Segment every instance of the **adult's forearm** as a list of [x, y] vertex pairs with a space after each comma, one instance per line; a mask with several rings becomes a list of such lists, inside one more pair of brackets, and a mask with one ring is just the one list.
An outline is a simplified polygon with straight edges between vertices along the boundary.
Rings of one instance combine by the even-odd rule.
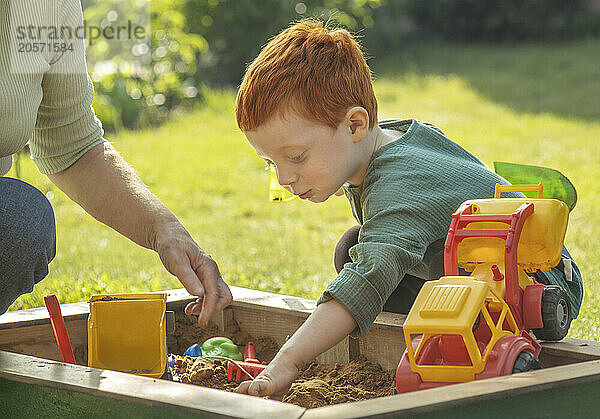
[[148, 189], [135, 172], [111, 145], [106, 142], [91, 149], [75, 163], [65, 170], [49, 176], [51, 181], [96, 219], [109, 226], [143, 247], [156, 249], [157, 231], [162, 228], [178, 228], [180, 225], [177, 219], [159, 199]]

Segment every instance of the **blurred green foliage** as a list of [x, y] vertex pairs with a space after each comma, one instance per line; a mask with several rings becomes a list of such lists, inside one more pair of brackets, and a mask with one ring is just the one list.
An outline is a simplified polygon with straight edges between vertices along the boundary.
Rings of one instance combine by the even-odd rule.
[[388, 2], [384, 0], [306, 0], [302, 2], [285, 0], [240, 1], [236, 0], [184, 0], [184, 7], [189, 31], [203, 36], [208, 41], [208, 50], [199, 64], [202, 79], [213, 85], [238, 85], [245, 68], [258, 54], [262, 46], [273, 36], [289, 25], [293, 21], [308, 17], [316, 17], [322, 20], [333, 22], [353, 31], [357, 31], [374, 26], [373, 12]]
[[422, 33], [452, 40], [469, 41], [543, 41], [572, 39], [600, 34], [600, 18], [597, 11], [593, 12], [593, 0], [505, 0], [501, 1], [493, 0], [405, 0], [405, 12], [412, 17], [413, 22]]
[[103, 38], [87, 46], [89, 62], [94, 64], [90, 69], [96, 88], [94, 107], [106, 129], [139, 128], [158, 123], [196, 103], [204, 86], [238, 86], [246, 66], [254, 59], [268, 39], [297, 19], [313, 17], [345, 27], [360, 36], [368, 56], [382, 57], [401, 50], [418, 37], [427, 37], [474, 42], [486, 41], [559, 40], [600, 34], [599, 12], [593, 13], [590, 0], [508, 0], [501, 2], [490, 0], [266, 0], [260, 1], [213, 0], [84, 0], [84, 18], [101, 26], [111, 24], [108, 18], [112, 10], [119, 10], [122, 16], [137, 24], [145, 24], [150, 30], [149, 42], [144, 47], [128, 41], [107, 43]]
[[178, 113], [193, 104], [199, 93], [195, 76], [198, 70], [196, 65], [198, 57], [207, 49], [206, 39], [198, 34], [188, 33], [183, 0], [104, 0], [94, 2], [84, 9], [84, 17], [88, 22], [103, 27], [112, 23], [106, 19], [112, 12], [117, 11], [126, 19], [149, 30], [146, 42], [138, 43], [130, 39], [115, 41], [100, 39], [87, 44], [88, 62], [94, 64], [88, 69], [93, 79], [95, 90], [94, 108], [105, 128], [111, 130], [122, 128], [139, 128], [163, 121], [174, 113]]
[[84, 0], [84, 17], [91, 22], [101, 22], [100, 27], [111, 23], [105, 20], [111, 11], [125, 9], [127, 18], [138, 25], [150, 19], [151, 34], [148, 51], [140, 51], [133, 42], [111, 43], [101, 39], [87, 46], [88, 61], [95, 64], [89, 68], [96, 90], [94, 109], [107, 131], [123, 128], [139, 128], [164, 121], [174, 113], [178, 113], [193, 104], [198, 97], [203, 85], [237, 85], [246, 66], [258, 53], [267, 39], [297, 19], [313, 16], [336, 23], [354, 31], [373, 26], [372, 11], [383, 5], [387, 0], [306, 0], [302, 2], [286, 0], [240, 1], [228, 0], [105, 0], [101, 2]]

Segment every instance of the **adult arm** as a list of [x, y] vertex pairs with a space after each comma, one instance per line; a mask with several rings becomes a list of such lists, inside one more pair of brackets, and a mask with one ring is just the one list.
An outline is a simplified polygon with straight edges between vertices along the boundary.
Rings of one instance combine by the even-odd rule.
[[[40, 101], [35, 124], [35, 130], [30, 142], [31, 155], [41, 172], [48, 175], [54, 183], [95, 218], [118, 231], [140, 245], [157, 251], [162, 262], [168, 271], [178, 277], [190, 294], [198, 296], [198, 300], [187, 307], [185, 312], [199, 314], [199, 324], [204, 327], [211, 316], [229, 304], [232, 298], [229, 288], [223, 281], [216, 264], [195, 242], [177, 219], [143, 183], [132, 169], [103, 137], [102, 128], [92, 109], [93, 85], [87, 73], [83, 39], [73, 39], [73, 50], [65, 53], [58, 52], [48, 57], [41, 52], [38, 61], [43, 71], [39, 93]], [[61, 26], [75, 28], [84, 24], [79, 0], [66, 0], [56, 5]]]
[[48, 174], [49, 179], [96, 219], [119, 232], [139, 245], [156, 251], [166, 269], [178, 278], [189, 293], [200, 298], [185, 309], [188, 314], [200, 314], [199, 323], [204, 328], [211, 316], [230, 304], [232, 297], [230, 290], [221, 277], [217, 264], [208, 254], [201, 249], [171, 211], [147, 188], [134, 171], [108, 142], [103, 142], [90, 149], [70, 167], [55, 174]]

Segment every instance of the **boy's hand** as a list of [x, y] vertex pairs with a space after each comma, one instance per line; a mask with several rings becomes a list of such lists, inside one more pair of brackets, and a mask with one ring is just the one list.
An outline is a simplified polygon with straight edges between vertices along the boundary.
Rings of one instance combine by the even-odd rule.
[[253, 381], [243, 381], [234, 391], [260, 397], [269, 396], [279, 399], [285, 395], [293, 382], [297, 378], [299, 368], [284, 355], [280, 356], [278, 355]]
[[283, 396], [296, 378], [300, 369], [304, 364], [313, 359], [319, 354], [332, 347], [344, 338], [356, 327], [356, 323], [351, 313], [340, 303], [333, 299], [317, 306], [315, 310], [287, 342], [283, 346], [268, 366], [254, 380], [242, 382], [235, 391], [261, 397], [268, 396]]

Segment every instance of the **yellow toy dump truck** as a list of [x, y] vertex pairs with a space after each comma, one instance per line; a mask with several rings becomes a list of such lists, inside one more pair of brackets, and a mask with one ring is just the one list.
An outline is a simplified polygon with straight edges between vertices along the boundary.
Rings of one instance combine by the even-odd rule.
[[[530, 274], [537, 270], [548, 271], [559, 263], [568, 221], [569, 208], [559, 200], [542, 198], [542, 184], [536, 185], [496, 185], [495, 199], [480, 199], [467, 201], [454, 213], [445, 244], [444, 259], [445, 276], [438, 280], [425, 282], [403, 326], [407, 349], [398, 366], [396, 376], [396, 391], [402, 393], [454, 383], [498, 376], [540, 368], [538, 357], [541, 347], [530, 333], [532, 329], [539, 339], [560, 340], [567, 334], [571, 321], [569, 299], [562, 287], [539, 284]], [[538, 191], [538, 198], [500, 198], [501, 192]], [[459, 269], [470, 272], [469, 276], [459, 276]]]

